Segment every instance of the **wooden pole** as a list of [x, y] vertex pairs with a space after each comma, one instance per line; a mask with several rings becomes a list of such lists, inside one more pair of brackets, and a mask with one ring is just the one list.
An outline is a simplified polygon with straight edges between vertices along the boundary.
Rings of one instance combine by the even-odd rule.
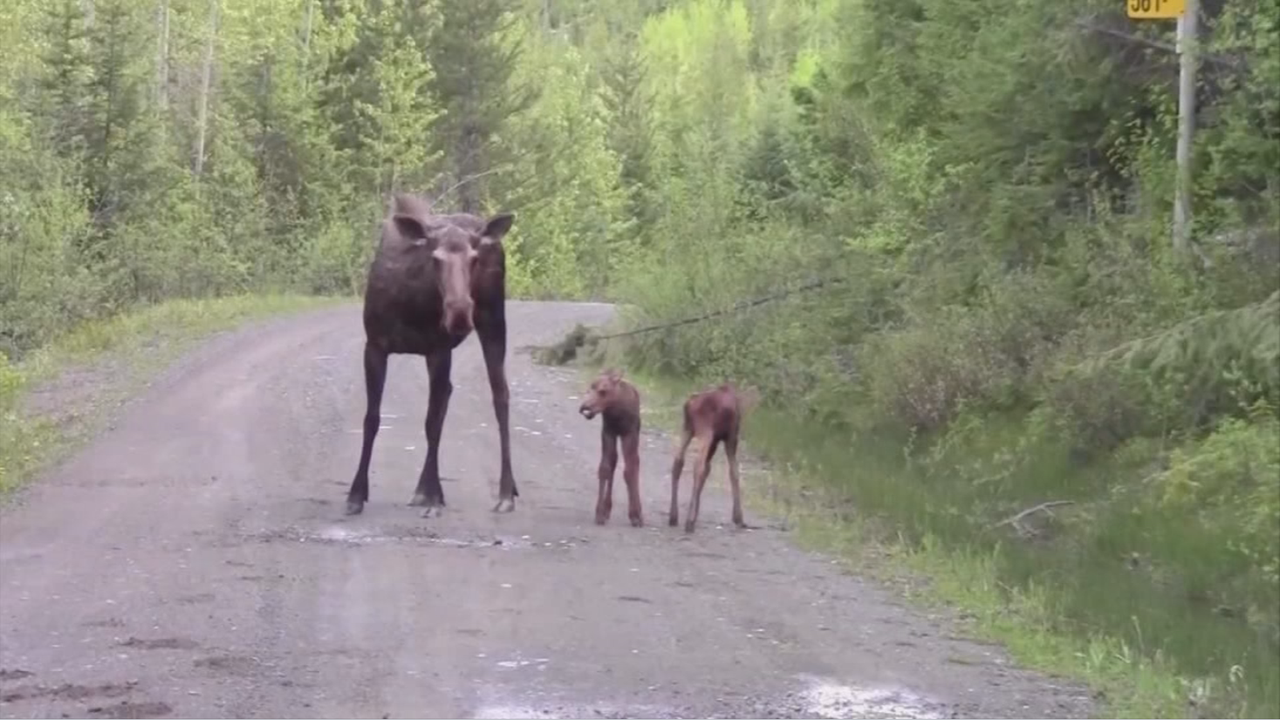
[[1198, 46], [1198, 0], [1186, 0], [1185, 12], [1178, 18], [1177, 49], [1180, 56], [1179, 96], [1178, 107], [1178, 130], [1176, 152], [1177, 177], [1173, 224], [1173, 243], [1176, 251], [1182, 253], [1188, 250], [1190, 242], [1190, 229], [1192, 217], [1192, 183], [1191, 160], [1195, 126], [1196, 100], [1195, 96]]

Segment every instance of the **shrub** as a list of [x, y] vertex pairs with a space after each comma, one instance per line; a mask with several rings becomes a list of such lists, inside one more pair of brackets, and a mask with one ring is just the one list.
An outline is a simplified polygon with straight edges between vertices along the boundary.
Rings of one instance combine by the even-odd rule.
[[1280, 642], [1280, 421], [1275, 420], [1274, 409], [1261, 404], [1254, 412], [1260, 416], [1252, 422], [1238, 418], [1226, 418], [1207, 436], [1196, 443], [1173, 450], [1168, 468], [1153, 478], [1154, 491], [1151, 506], [1183, 522], [1194, 523], [1203, 535], [1215, 540], [1222, 560], [1215, 564], [1217, 593], [1224, 600], [1246, 605], [1246, 618]]
[[923, 430], [938, 429], [953, 419], [961, 403], [982, 407], [1010, 407], [1024, 404], [1029, 397], [1027, 381], [1044, 365], [1044, 357], [1072, 325], [1069, 295], [1045, 274], [1014, 272], [1000, 277], [985, 288], [975, 307], [946, 306], [917, 320], [914, 325], [873, 338], [863, 355], [867, 368], [870, 395], [881, 409], [907, 426]]

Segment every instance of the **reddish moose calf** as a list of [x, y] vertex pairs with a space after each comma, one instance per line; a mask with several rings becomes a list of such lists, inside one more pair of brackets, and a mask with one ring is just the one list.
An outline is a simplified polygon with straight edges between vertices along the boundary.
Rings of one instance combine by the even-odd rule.
[[607, 370], [591, 383], [586, 396], [578, 411], [589, 421], [599, 414], [602, 420], [601, 441], [601, 459], [598, 471], [599, 486], [595, 517], [596, 524], [603, 525], [608, 521], [612, 510], [613, 479], [618, 459], [618, 444], [620, 439], [625, 466], [623, 474], [628, 494], [628, 515], [632, 526], [639, 527], [643, 525], [639, 487], [640, 394], [636, 388], [622, 377], [622, 371]]
[[737, 453], [741, 420], [746, 409], [756, 402], [758, 396], [752, 388], [740, 393], [732, 384], [722, 384], [717, 387], [691, 395], [683, 406], [684, 421], [682, 438], [672, 466], [671, 495], [669, 514], [669, 526], [678, 525], [678, 487], [688, 446], [695, 436], [699, 441], [699, 451], [693, 473], [693, 485], [686, 513], [685, 531], [691, 534], [695, 529], [700, 507], [700, 498], [710, 471], [711, 460], [720, 444], [724, 444], [728, 460], [732, 500], [732, 520], [739, 528], [746, 527], [741, 502]]

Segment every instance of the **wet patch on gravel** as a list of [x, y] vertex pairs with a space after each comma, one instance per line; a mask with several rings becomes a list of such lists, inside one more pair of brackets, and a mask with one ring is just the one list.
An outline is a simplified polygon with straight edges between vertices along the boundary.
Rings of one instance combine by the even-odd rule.
[[904, 688], [848, 686], [822, 678], [803, 676], [797, 679], [802, 689], [768, 697], [718, 698], [714, 707], [701, 703], [697, 706], [657, 703], [574, 702], [561, 696], [552, 696], [542, 692], [529, 693], [522, 702], [502, 700], [481, 704], [469, 717], [489, 719], [505, 718], [522, 719], [577, 717], [582, 718], [642, 718], [658, 720], [693, 718], [720, 719], [751, 717], [788, 719], [799, 718], [822, 718], [826, 720], [860, 720], [864, 718], [890, 718], [896, 720], [940, 720], [959, 716], [956, 709], [945, 703], [929, 699]]
[[89, 708], [87, 715], [94, 718], [128, 719], [145, 718], [159, 718], [168, 716], [173, 714], [173, 708], [166, 703], [157, 701], [135, 702], [124, 701], [111, 705]]
[[931, 720], [949, 717], [950, 713], [943, 704], [928, 700], [912, 692], [898, 688], [866, 688], [849, 686], [814, 678], [810, 680], [810, 686], [790, 699], [799, 701], [799, 706], [804, 709], [804, 716], [836, 719], [853, 718], [901, 718], [909, 720]]
[[55, 686], [46, 686], [38, 685], [27, 687], [22, 687], [0, 694], [0, 702], [8, 703], [34, 699], [46, 699], [70, 701], [77, 701], [99, 697], [112, 698], [126, 695], [135, 690], [136, 683], [108, 683], [90, 686], [65, 683]]
[[189, 639], [172, 637], [166, 638], [143, 639], [131, 636], [126, 640], [119, 643], [120, 646], [147, 650], [181, 649], [188, 650], [198, 648], [199, 644]]
[[387, 543], [405, 543], [439, 547], [468, 549], [524, 550], [528, 549], [565, 551], [588, 542], [586, 538], [575, 537], [552, 540], [536, 540], [527, 535], [519, 536], [493, 536], [480, 534], [468, 536], [451, 536], [421, 527], [407, 527], [376, 530], [361, 530], [336, 525], [317, 530], [311, 530], [292, 526], [281, 529], [267, 530], [249, 534], [247, 538], [262, 543], [289, 542], [347, 546], [357, 546]]
[[241, 675], [252, 675], [258, 670], [261, 663], [257, 658], [241, 655], [225, 654], [200, 658], [193, 661], [193, 666], [202, 669]]

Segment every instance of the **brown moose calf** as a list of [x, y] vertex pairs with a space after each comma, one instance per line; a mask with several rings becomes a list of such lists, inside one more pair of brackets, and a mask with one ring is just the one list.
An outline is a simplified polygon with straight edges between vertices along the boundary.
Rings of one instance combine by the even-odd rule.
[[730, 484], [732, 493], [732, 520], [739, 528], [746, 527], [741, 502], [737, 453], [741, 420], [746, 409], [757, 401], [755, 390], [749, 389], [741, 393], [731, 384], [722, 384], [717, 387], [690, 395], [683, 407], [684, 422], [682, 438], [672, 466], [671, 495], [669, 514], [669, 526], [678, 525], [678, 488], [687, 449], [694, 436], [698, 438], [700, 447], [693, 473], [694, 482], [686, 512], [685, 532], [694, 532], [699, 512], [701, 495], [710, 471], [710, 463], [718, 446], [723, 442], [728, 459]]
[[623, 474], [628, 494], [628, 515], [632, 527], [643, 526], [639, 482], [640, 395], [637, 389], [622, 377], [622, 371], [607, 370], [591, 383], [586, 396], [578, 410], [588, 421], [600, 414], [602, 421], [601, 437], [602, 441], [601, 458], [598, 473], [599, 486], [595, 517], [596, 524], [603, 525], [608, 521], [612, 510], [613, 478], [618, 459], [618, 444], [620, 439], [625, 466]]

